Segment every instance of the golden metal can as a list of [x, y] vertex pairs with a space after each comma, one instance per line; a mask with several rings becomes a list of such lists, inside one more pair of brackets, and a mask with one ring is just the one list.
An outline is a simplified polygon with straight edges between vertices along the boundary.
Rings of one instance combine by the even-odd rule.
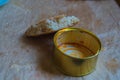
[[95, 70], [95, 68], [97, 60], [98, 55], [101, 49], [101, 43], [99, 39], [92, 33], [86, 30], [79, 28], [64, 28], [66, 29], [59, 30], [54, 36], [54, 43], [55, 47], [54, 52], [54, 59], [53, 57], [55, 64], [60, 71], [67, 75], [72, 76], [82, 76], [90, 73]]

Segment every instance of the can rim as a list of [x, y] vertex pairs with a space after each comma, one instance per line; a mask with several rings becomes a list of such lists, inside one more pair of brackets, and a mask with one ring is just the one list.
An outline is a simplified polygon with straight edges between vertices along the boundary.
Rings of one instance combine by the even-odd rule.
[[[64, 28], [58, 31], [54, 36], [53, 40], [55, 47], [56, 48], [62, 53], [63, 53], [64, 56], [66, 56], [73, 59], [78, 59], [83, 60], [92, 58], [98, 55], [99, 55], [99, 54], [101, 50], [101, 42], [97, 36], [91, 32], [85, 29], [81, 28], [73, 27], [69, 27], [71, 28]], [[88, 33], [89, 34], [95, 38], [98, 42], [100, 46], [100, 47], [94, 55], [82, 58], [73, 57], [66, 54], [64, 54], [59, 48], [58, 49], [56, 44], [55, 41], [58, 35], [62, 33], [62, 32], [69, 31], [71, 30], [77, 30]]]

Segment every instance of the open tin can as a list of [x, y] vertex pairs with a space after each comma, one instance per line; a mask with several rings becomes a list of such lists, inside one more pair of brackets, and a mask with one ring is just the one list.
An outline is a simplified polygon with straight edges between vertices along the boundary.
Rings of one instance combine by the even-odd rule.
[[67, 28], [60, 30], [55, 34], [54, 39], [54, 43], [55, 47], [54, 52], [54, 60], [55, 64], [60, 71], [67, 75], [72, 76], [81, 76], [91, 73], [95, 68], [98, 55], [101, 49], [101, 43], [99, 39], [92, 33], [86, 30], [78, 28]]

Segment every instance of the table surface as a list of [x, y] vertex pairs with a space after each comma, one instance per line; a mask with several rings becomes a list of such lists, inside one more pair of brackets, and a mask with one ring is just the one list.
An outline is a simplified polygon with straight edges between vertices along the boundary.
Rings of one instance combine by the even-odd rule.
[[[119, 80], [120, 78], [120, 9], [118, 5], [116, 4], [114, 0], [95, 0], [91, 1], [87, 0], [10, 0], [10, 2], [4, 6], [0, 8], [0, 80]], [[57, 70], [54, 65], [52, 61], [53, 48], [53, 38], [54, 34], [51, 34], [42, 36], [35, 38], [28, 38], [24, 37], [24, 33], [29, 26], [38, 22], [42, 19], [44, 19], [53, 16], [59, 15], [60, 14], [73, 15], [78, 17], [79, 19], [80, 17], [80, 23], [76, 26], [84, 28], [89, 30], [95, 33], [100, 39], [102, 43], [102, 49], [99, 56], [97, 63], [96, 70], [92, 73], [88, 75], [81, 77], [72, 77], [64, 75]]]

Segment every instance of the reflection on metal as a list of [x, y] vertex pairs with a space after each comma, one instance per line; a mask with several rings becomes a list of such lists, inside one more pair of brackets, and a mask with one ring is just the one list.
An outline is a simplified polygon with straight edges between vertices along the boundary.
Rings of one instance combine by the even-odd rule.
[[101, 44], [99, 39], [92, 33], [86, 30], [85, 30], [78, 28], [66, 28], [64, 29], [63, 29], [57, 32], [54, 37], [54, 43], [55, 47], [54, 54], [54, 61], [57, 67], [61, 71], [65, 74], [71, 76], [82, 76], [92, 72], [95, 68], [98, 55], [101, 49]]

